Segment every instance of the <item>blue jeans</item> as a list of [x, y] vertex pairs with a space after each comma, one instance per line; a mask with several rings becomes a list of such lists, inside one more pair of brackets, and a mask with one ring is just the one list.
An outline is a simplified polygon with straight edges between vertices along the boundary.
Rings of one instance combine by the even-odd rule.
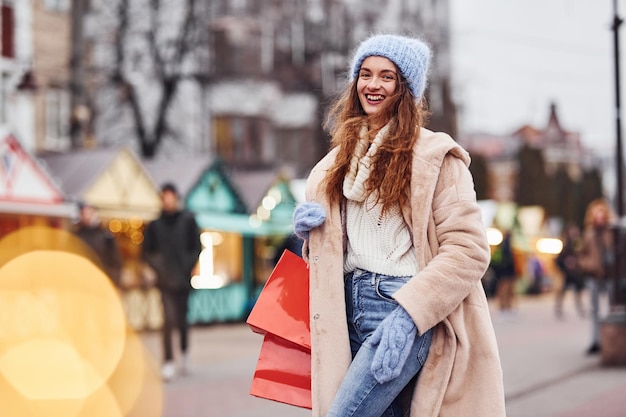
[[589, 276], [588, 281], [588, 285], [590, 296], [591, 317], [592, 333], [591, 344], [600, 344], [600, 297], [601, 293], [605, 292], [608, 294], [609, 300], [612, 300], [614, 289], [611, 282], [611, 278], [600, 280]]
[[403, 406], [401, 393], [419, 372], [427, 358], [432, 338], [432, 329], [417, 338], [401, 374], [393, 380], [380, 385], [373, 376], [370, 369], [375, 350], [368, 342], [368, 338], [376, 329], [381, 321], [399, 305], [391, 296], [396, 291], [410, 279], [410, 277], [393, 277], [356, 269], [353, 273], [345, 275], [345, 293], [350, 342], [353, 360], [345, 376], [326, 417], [401, 417], [408, 405]]

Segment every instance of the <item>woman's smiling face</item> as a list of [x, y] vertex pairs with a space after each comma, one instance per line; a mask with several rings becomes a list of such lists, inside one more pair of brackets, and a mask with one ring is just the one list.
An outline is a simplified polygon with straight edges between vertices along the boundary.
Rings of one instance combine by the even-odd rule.
[[399, 83], [399, 76], [395, 64], [387, 58], [379, 56], [368, 56], [362, 63], [358, 74], [357, 87], [357, 91], [360, 103], [364, 111], [367, 115], [371, 115], [377, 112], [386, 105], [386, 99], [394, 94], [397, 90]]

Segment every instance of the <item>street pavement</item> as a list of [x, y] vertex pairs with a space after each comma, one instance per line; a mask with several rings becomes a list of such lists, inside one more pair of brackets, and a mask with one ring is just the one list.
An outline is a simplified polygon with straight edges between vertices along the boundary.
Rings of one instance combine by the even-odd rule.
[[[590, 341], [590, 320], [577, 315], [571, 293], [567, 295], [564, 304], [564, 318], [558, 319], [554, 314], [554, 298], [552, 294], [532, 297], [519, 297], [516, 315], [504, 317], [499, 314], [494, 302], [490, 301], [504, 372], [507, 417], [626, 417], [626, 367], [606, 367], [601, 365], [599, 355], [587, 356], [585, 351]], [[248, 394], [263, 336], [252, 333], [244, 323], [193, 326], [191, 333], [191, 373], [164, 384], [163, 417], [276, 417], [309, 417], [311, 411], [254, 397]], [[141, 333], [141, 338], [148, 351], [157, 359], [160, 351], [158, 332]], [[604, 299], [603, 312], [608, 309]]]

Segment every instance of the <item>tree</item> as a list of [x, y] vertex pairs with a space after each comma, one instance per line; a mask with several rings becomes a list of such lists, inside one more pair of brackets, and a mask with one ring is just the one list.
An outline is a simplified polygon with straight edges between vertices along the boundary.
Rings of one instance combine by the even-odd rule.
[[99, 140], [105, 144], [128, 143], [129, 136], [137, 139], [139, 150], [144, 157], [152, 158], [164, 144], [177, 145], [192, 143], [200, 135], [202, 118], [201, 104], [203, 75], [208, 69], [208, 29], [202, 17], [206, 12], [206, 2], [194, 0], [96, 0], [92, 5], [91, 18], [93, 50], [93, 60], [91, 70], [93, 86], [96, 90], [96, 130]]
[[580, 197], [579, 198], [580, 185], [571, 178], [564, 166], [559, 166], [554, 174], [551, 178], [550, 206], [548, 208], [547, 215], [561, 218], [565, 224], [576, 223], [578, 219], [578, 209]]
[[546, 173], [543, 155], [540, 149], [534, 148], [524, 144], [518, 151], [518, 174], [515, 197], [518, 206], [537, 205], [541, 206], [547, 209], [550, 205], [549, 191], [550, 191], [548, 175]]
[[[92, 100], [84, 100], [92, 109], [91, 124], [99, 145], [133, 142], [145, 157], [168, 152], [176, 145], [176, 150], [220, 152], [218, 145], [230, 141], [236, 150], [235, 139], [257, 144], [263, 149], [269, 149], [278, 143], [276, 136], [294, 142], [304, 150], [289, 162], [304, 174], [327, 150], [328, 136], [316, 118], [322, 119], [326, 110], [325, 106], [345, 81], [345, 70], [354, 43], [372, 31], [400, 30], [409, 31], [417, 22], [435, 51], [429, 94], [429, 106], [439, 114], [451, 115], [456, 109], [449, 106], [448, 41], [445, 14], [447, 3], [398, 2], [391, 13], [379, 13], [387, 2], [380, 0], [363, 3], [340, 0], [261, 0], [247, 1], [225, 0], [73, 0], [91, 2], [85, 39], [92, 47], [81, 48], [84, 56], [94, 56], [85, 72]], [[286, 113], [278, 104], [283, 96], [290, 98], [300, 94], [314, 95], [317, 100], [317, 113], [306, 120], [295, 114], [299, 109], [289, 108]], [[241, 92], [248, 87], [252, 103], [260, 106], [245, 106], [240, 96], [226, 93], [233, 90]], [[453, 134], [455, 121], [453, 117], [447, 119], [447, 132]], [[275, 163], [260, 156], [255, 163]], [[255, 127], [256, 120], [264, 124], [264, 131]], [[266, 86], [267, 90], [260, 91], [258, 85]]]
[[602, 176], [598, 168], [592, 168], [594, 169], [584, 171], [580, 183], [580, 201], [578, 205], [580, 209], [577, 220], [579, 225], [583, 223], [586, 209], [590, 202], [598, 198], [604, 197]]
[[489, 179], [487, 162], [485, 157], [481, 155], [472, 155], [472, 161], [469, 168], [474, 180], [474, 184], [476, 193], [477, 200], [484, 200], [489, 199], [490, 183]]

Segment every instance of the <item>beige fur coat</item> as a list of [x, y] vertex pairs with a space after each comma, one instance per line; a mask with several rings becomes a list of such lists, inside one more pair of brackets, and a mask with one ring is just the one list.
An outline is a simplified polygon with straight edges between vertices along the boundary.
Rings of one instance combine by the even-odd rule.
[[[394, 298], [407, 310], [415, 322], [420, 333], [434, 327], [434, 335], [428, 359], [421, 373], [413, 395], [410, 415], [416, 417], [505, 417], [503, 381], [497, 344], [481, 279], [488, 265], [490, 253], [469, 169], [469, 155], [447, 135], [422, 129], [414, 151], [409, 207], [403, 207], [404, 218], [412, 231], [420, 272], [395, 294]], [[320, 203], [328, 214], [324, 225], [311, 231], [307, 249], [310, 268], [310, 305], [311, 321], [313, 417], [324, 417], [351, 362], [343, 287], [343, 235], [338, 204], [331, 207], [318, 186], [337, 154], [334, 149], [314, 167], [307, 181], [306, 200]]]

